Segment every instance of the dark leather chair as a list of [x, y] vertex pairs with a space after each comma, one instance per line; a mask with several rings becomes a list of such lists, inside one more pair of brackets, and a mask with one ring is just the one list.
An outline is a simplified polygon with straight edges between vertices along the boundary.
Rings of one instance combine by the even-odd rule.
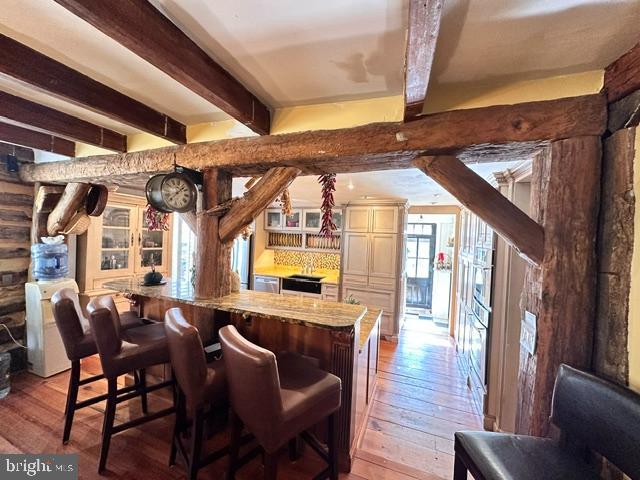
[[[58, 329], [68, 358], [71, 362], [71, 368], [65, 413], [65, 421], [63, 433], [63, 443], [67, 443], [69, 439], [75, 411], [102, 401], [106, 400], [107, 394], [97, 396], [78, 402], [77, 400], [79, 387], [105, 378], [102, 374], [80, 380], [81, 368], [81, 360], [98, 353], [97, 349], [89, 323], [82, 310], [77, 293], [72, 288], [64, 288], [54, 293], [51, 299], [53, 314]], [[125, 325], [119, 325], [119, 330], [126, 330], [144, 325], [143, 320], [133, 314], [127, 315]], [[122, 393], [140, 388], [139, 377], [136, 373], [136, 385], [120, 391]]]
[[[241, 336], [234, 326], [226, 326], [219, 331], [228, 380], [231, 405], [232, 431], [230, 462], [228, 477], [233, 479], [237, 465], [240, 436], [243, 424], [255, 437], [264, 450], [265, 479], [274, 480], [277, 476], [277, 451], [299, 435], [328, 463], [328, 467], [315, 478], [338, 479], [337, 421], [341, 400], [341, 382], [339, 378], [318, 368], [316, 363], [305, 357], [289, 353], [276, 357], [273, 353], [250, 342]], [[324, 419], [328, 420], [328, 448], [323, 448], [318, 440], [306, 431]]]
[[[188, 479], [196, 479], [199, 469], [228, 454], [229, 448], [225, 447], [201, 459], [204, 424], [208, 413], [214, 413], [211, 407], [215, 405], [227, 407], [227, 383], [223, 361], [217, 361], [207, 364], [203, 346], [198, 330], [187, 322], [179, 308], [172, 308], [166, 312], [164, 326], [167, 338], [172, 368], [178, 391], [178, 399], [176, 407], [176, 418], [171, 447], [170, 465], [175, 464], [176, 454], [179, 452], [187, 468]], [[183, 438], [190, 429], [190, 450], [185, 447]], [[190, 414], [191, 422], [186, 421]]]
[[488, 432], [456, 432], [455, 437], [455, 457], [454, 480], [466, 480], [468, 470], [476, 480], [510, 479], [519, 480], [588, 480], [601, 478], [596, 468], [588, 462], [589, 451], [599, 453], [633, 480], [640, 480], [640, 395], [590, 374], [575, 369], [561, 364], [553, 393], [551, 420], [562, 432], [560, 442], [545, 438]]
[[[104, 308], [104, 300], [99, 298], [91, 301], [87, 308], [90, 314], [89, 319], [97, 347], [104, 375], [108, 382], [107, 401], [103, 426], [101, 452], [98, 471], [100, 474], [105, 470], [111, 438], [114, 434], [173, 413], [175, 410], [174, 406], [147, 415], [145, 401], [147, 393], [173, 385], [171, 379], [148, 387], [145, 380], [141, 380], [141, 385], [131, 394], [120, 395], [117, 386], [117, 377], [133, 371], [142, 371], [142, 378], [147, 367], [169, 362], [169, 354], [164, 327], [160, 322], [130, 329], [122, 333], [119, 325], [117, 311]], [[114, 426], [116, 405], [131, 399], [138, 395], [143, 397], [143, 416]]]

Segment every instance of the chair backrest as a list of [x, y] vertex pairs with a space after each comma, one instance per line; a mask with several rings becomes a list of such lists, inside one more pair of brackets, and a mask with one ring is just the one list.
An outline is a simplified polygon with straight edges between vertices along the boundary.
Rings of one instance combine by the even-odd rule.
[[90, 311], [89, 321], [91, 326], [97, 347], [103, 371], [106, 377], [110, 378], [118, 375], [117, 365], [114, 358], [122, 351], [122, 342], [117, 325], [114, 321], [113, 316], [110, 310], [106, 308], [92, 308]]
[[77, 350], [78, 343], [84, 338], [85, 334], [89, 329], [89, 322], [85, 317], [80, 306], [77, 293], [72, 288], [64, 288], [57, 291], [52, 295], [51, 300], [53, 313], [56, 324], [59, 331], [69, 360], [80, 360]]
[[110, 311], [114, 325], [119, 337], [121, 334], [121, 320], [116, 306], [112, 296], [108, 295], [96, 297], [89, 302], [87, 306], [87, 310], [89, 314], [98, 309], [104, 308]]
[[553, 395], [551, 419], [570, 439], [574, 439], [603, 456], [634, 480], [640, 479], [640, 395], [632, 391], [585, 372], [573, 368], [563, 364], [560, 368], [557, 376]]
[[166, 312], [164, 326], [167, 338], [171, 363], [175, 378], [187, 401], [191, 407], [197, 407], [201, 403], [203, 396], [203, 391], [207, 375], [207, 365], [202, 342], [197, 328], [186, 321], [180, 308], [171, 308]]
[[260, 347], [243, 338], [232, 324], [220, 329], [219, 334], [229, 389], [229, 394], [232, 407], [235, 412], [262, 444], [265, 438], [270, 438], [273, 422], [280, 422], [283, 409], [280, 388], [280, 383], [275, 355], [270, 351]]

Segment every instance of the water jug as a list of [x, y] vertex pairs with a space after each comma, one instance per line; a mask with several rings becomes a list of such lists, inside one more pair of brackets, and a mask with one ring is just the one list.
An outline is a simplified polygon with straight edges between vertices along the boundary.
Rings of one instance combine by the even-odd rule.
[[68, 273], [68, 249], [67, 245], [63, 243], [57, 244], [49, 244], [40, 243], [31, 245], [31, 251], [33, 262], [33, 275], [36, 280], [52, 280], [65, 277]]

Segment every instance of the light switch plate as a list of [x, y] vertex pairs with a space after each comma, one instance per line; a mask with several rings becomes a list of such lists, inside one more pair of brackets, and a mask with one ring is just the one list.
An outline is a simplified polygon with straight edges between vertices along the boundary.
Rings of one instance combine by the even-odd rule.
[[536, 350], [537, 342], [537, 317], [532, 313], [525, 310], [521, 325], [520, 344], [522, 348], [530, 354], [534, 355]]

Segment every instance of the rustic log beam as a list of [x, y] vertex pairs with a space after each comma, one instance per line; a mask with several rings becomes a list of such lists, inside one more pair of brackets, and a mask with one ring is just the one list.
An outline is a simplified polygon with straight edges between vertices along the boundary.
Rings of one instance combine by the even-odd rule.
[[33, 182], [38, 180], [50, 182], [87, 181], [103, 183], [98, 179], [120, 175], [147, 174], [172, 170], [175, 163], [192, 169], [223, 168], [237, 175], [259, 175], [273, 167], [286, 166], [300, 168], [303, 174], [336, 173], [411, 168], [411, 160], [421, 155], [456, 153], [472, 145], [546, 141], [584, 135], [601, 135], [606, 129], [606, 101], [602, 94], [555, 100], [445, 112], [425, 116], [408, 123], [380, 123], [337, 130], [317, 131], [232, 139], [198, 143], [123, 154], [90, 157], [54, 164], [22, 165], [20, 174], [23, 181]]
[[636, 126], [640, 123], [640, 89], [631, 94], [613, 103], [609, 104], [608, 109], [608, 128], [609, 132], [613, 133], [619, 130]]
[[117, 2], [106, 2], [91, 0], [56, 0], [56, 2], [75, 14], [188, 88], [259, 134], [270, 134], [270, 110], [262, 102], [211, 57], [148, 1], [132, 0], [121, 0]]
[[0, 73], [33, 86], [50, 94], [86, 108], [115, 120], [176, 143], [186, 143], [186, 126], [167, 116], [111, 88], [6, 36], [0, 34]]
[[40, 150], [54, 153], [71, 157], [75, 155], [75, 143], [71, 141], [52, 135], [28, 129], [18, 126], [0, 122], [0, 141], [18, 144]]
[[614, 102], [630, 94], [636, 90], [640, 89], [640, 42], [631, 49], [605, 68], [604, 85], [603, 89], [606, 93], [608, 102]]
[[126, 152], [126, 136], [103, 127], [98, 126], [73, 116], [4, 92], [0, 92], [0, 119], [27, 128], [100, 147], [119, 152]]
[[33, 163], [35, 159], [35, 155], [33, 149], [20, 146], [9, 143], [0, 142], [0, 155], [11, 155], [17, 158], [19, 162], [28, 163]]
[[542, 227], [523, 212], [480, 176], [474, 172], [458, 159], [450, 156], [436, 156], [416, 159], [413, 164], [454, 196], [466, 207], [487, 223], [525, 258], [534, 264], [538, 265], [542, 263], [544, 252], [544, 231]]
[[60, 199], [55, 207], [49, 215], [47, 222], [47, 228], [49, 235], [56, 235], [65, 228], [71, 219], [76, 213], [80, 207], [84, 204], [86, 196], [91, 186], [90, 184], [82, 183], [68, 183]]
[[221, 218], [219, 231], [220, 237], [223, 242], [227, 242], [231, 241], [248, 225], [253, 221], [255, 217], [272, 203], [275, 199], [301, 172], [299, 169], [291, 167], [278, 167], [269, 170], [245, 195], [232, 205], [231, 209]]
[[[231, 290], [231, 254], [232, 242], [224, 242], [220, 240], [219, 227], [220, 217], [201, 215], [197, 216], [197, 258], [195, 263], [196, 267], [195, 294], [196, 298], [216, 298], [229, 294]], [[226, 201], [230, 200], [232, 192], [232, 178], [229, 173], [219, 169], [206, 169], [203, 174], [202, 210], [206, 210]]]
[[63, 186], [56, 186], [45, 185], [37, 187], [34, 204], [35, 208], [34, 213], [50, 213], [58, 203], [65, 189]]
[[422, 114], [431, 72], [441, 20], [443, 0], [411, 0], [409, 6], [409, 24], [405, 58], [404, 101], [405, 105], [404, 116], [405, 122]]

